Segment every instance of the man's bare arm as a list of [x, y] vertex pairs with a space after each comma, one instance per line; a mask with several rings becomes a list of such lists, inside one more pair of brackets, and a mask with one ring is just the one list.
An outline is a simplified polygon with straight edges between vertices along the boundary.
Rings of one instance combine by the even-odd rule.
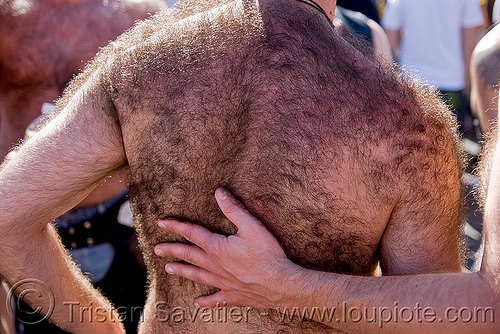
[[390, 66], [393, 62], [393, 58], [391, 46], [387, 35], [382, 27], [378, 23], [371, 19], [367, 19], [367, 24], [370, 29], [373, 41], [373, 45], [376, 56], [377, 54], [377, 58], [382, 64], [386, 64]]
[[[498, 246], [500, 242], [500, 144], [497, 150], [490, 179], [485, 211], [485, 254], [481, 270], [476, 273], [459, 273], [429, 274], [371, 277], [350, 276], [309, 270], [300, 267], [288, 260], [274, 236], [227, 191], [221, 190], [216, 191], [216, 199], [222, 211], [238, 228], [237, 234], [227, 237], [213, 233], [197, 225], [173, 221], [161, 221], [159, 225], [192, 241], [196, 245], [174, 244], [160, 244], [155, 249], [157, 256], [170, 255], [194, 264], [170, 263], [165, 267], [168, 273], [220, 288], [214, 295], [198, 297], [195, 302], [201, 306], [214, 306], [225, 303], [263, 308], [278, 308], [283, 311], [295, 307], [313, 309], [334, 308], [341, 313], [339, 317], [333, 317], [333, 322], [327, 318], [313, 318], [326, 324], [352, 332], [368, 332], [378, 329], [394, 332], [467, 332], [471, 330], [478, 332], [498, 332], [496, 316], [500, 311], [500, 256]], [[359, 319], [359, 313], [366, 309], [372, 319], [375, 313], [379, 320]], [[350, 315], [342, 316], [345, 310], [355, 310]]]
[[421, 110], [427, 110], [432, 116], [420, 120], [423, 131], [419, 134], [410, 132], [396, 139], [395, 144], [386, 154], [393, 157], [391, 167], [395, 180], [392, 189], [396, 197], [391, 214], [379, 243], [380, 264], [383, 275], [409, 275], [429, 273], [456, 272], [461, 271], [460, 254], [460, 240], [463, 220], [462, 211], [464, 191], [461, 183], [462, 169], [461, 155], [457, 137], [452, 129], [446, 121], [451, 119], [434, 116], [440, 109], [443, 113], [447, 111], [437, 99], [429, 98], [428, 102], [431, 106], [421, 106]]
[[464, 68], [466, 84], [465, 91], [468, 94], [470, 94], [470, 89], [471, 85], [470, 78], [470, 73], [469, 68], [470, 70], [471, 59], [474, 48], [480, 40], [480, 34], [482, 30], [482, 25], [477, 27], [469, 28], [463, 28], [462, 30], [463, 50]]
[[472, 110], [477, 116], [480, 122], [481, 130], [485, 133], [495, 129], [492, 125], [497, 116], [498, 106], [498, 83], [500, 79], [500, 74], [497, 70], [500, 66], [500, 26], [497, 25], [488, 32], [475, 47], [471, 59], [470, 71], [471, 87], [471, 93], [470, 97]]
[[[185, 237], [196, 245], [176, 244], [159, 244], [155, 250], [157, 255], [173, 256], [193, 264], [170, 263], [165, 267], [168, 273], [220, 288], [219, 292], [212, 295], [196, 298], [195, 305], [213, 307], [219, 304], [242, 305], [260, 308], [278, 308], [282, 311], [289, 311], [294, 308], [307, 309], [311, 312], [315, 308], [322, 311], [335, 309], [337, 313], [332, 319], [320, 318], [318, 312], [313, 319], [344, 330], [363, 333], [380, 329], [390, 332], [454, 332], [471, 330], [485, 332], [497, 332], [496, 315], [500, 310], [498, 247], [486, 247], [486, 253], [496, 261], [484, 262], [480, 272], [468, 274], [458, 273], [402, 276], [366, 277], [335, 274], [304, 269], [289, 261], [274, 236], [229, 193], [219, 189], [215, 196], [222, 211], [238, 228], [237, 234], [228, 237], [213, 233], [198, 225], [170, 220], [159, 222], [160, 226]], [[498, 242], [500, 219], [497, 209], [495, 218], [491, 217], [487, 225], [496, 227], [496, 240], [488, 239], [488, 243]], [[377, 317], [375, 321], [364, 318], [358, 322], [360, 313], [367, 309], [370, 319]], [[500, 200], [500, 190], [496, 188], [497, 204]], [[500, 168], [496, 168], [497, 175], [500, 180]]]
[[389, 41], [393, 55], [397, 55], [399, 52], [401, 44], [401, 30], [395, 30], [385, 29], [385, 32]]
[[[13, 285], [23, 279], [34, 278], [46, 283], [54, 293], [55, 301], [55, 308], [49, 320], [72, 332], [122, 332], [122, 326], [117, 322], [80, 322], [70, 315], [71, 304], [77, 302], [78, 308], [90, 307], [105, 310], [109, 320], [112, 310], [110, 303], [93, 289], [88, 281], [74, 265], [64, 250], [52, 225], [48, 223], [74, 206], [92, 191], [99, 182], [113, 171], [121, 167], [125, 161], [120, 133], [116, 122], [102, 110], [102, 104], [95, 104], [97, 97], [87, 90], [88, 82], [78, 90], [59, 115], [21, 148], [15, 158], [8, 162], [0, 172], [0, 237], [0, 271], [9, 284]], [[40, 305], [28, 295], [28, 302], [47, 311], [47, 305]]]

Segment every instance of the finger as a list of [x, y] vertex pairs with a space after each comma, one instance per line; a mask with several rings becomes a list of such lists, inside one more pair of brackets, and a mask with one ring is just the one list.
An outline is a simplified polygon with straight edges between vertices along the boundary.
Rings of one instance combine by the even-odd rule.
[[199, 297], [195, 300], [195, 305], [198, 307], [209, 307], [213, 308], [218, 307], [221, 305], [226, 305], [230, 306], [233, 305], [237, 305], [237, 303], [236, 299], [232, 298], [229, 297], [225, 292], [221, 290], [211, 295]]
[[236, 296], [232, 294], [224, 292], [225, 291], [221, 290], [211, 295], [199, 297], [195, 301], [195, 306], [200, 307], [209, 307], [214, 308], [222, 306], [244, 306], [249, 309], [256, 308], [269, 308], [263, 304], [258, 302], [251, 298], [250, 299], [240, 296]]
[[263, 226], [261, 222], [249, 213], [242, 203], [235, 198], [230, 192], [222, 188], [218, 188], [215, 193], [216, 200], [221, 210], [228, 219], [237, 226], [238, 229], [244, 228], [248, 228], [256, 226]]
[[154, 249], [155, 254], [159, 256], [172, 256], [184, 261], [188, 262], [196, 266], [201, 267], [209, 270], [211, 266], [212, 268], [210, 259], [205, 251], [199, 247], [195, 245], [191, 245], [179, 243], [163, 243], [157, 245]]
[[175, 262], [169, 262], [165, 267], [166, 272], [171, 275], [179, 276], [199, 283], [214, 287], [220, 288], [220, 281], [213, 274], [206, 270], [192, 265]]
[[163, 228], [180, 235], [205, 250], [207, 249], [207, 245], [213, 244], [220, 237], [224, 237], [224, 236], [211, 232], [207, 229], [201, 226], [190, 223], [167, 219], [168, 220], [159, 220], [158, 225]]

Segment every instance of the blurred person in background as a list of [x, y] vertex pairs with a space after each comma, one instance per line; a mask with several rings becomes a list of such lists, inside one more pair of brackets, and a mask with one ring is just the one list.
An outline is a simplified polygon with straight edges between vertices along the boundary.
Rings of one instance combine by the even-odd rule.
[[475, 124], [470, 107], [469, 96], [470, 86], [469, 71], [471, 54], [482, 32], [484, 20], [479, 0], [388, 0], [382, 20], [382, 24], [388, 36], [395, 57], [409, 76], [418, 78], [425, 84], [437, 87], [444, 99], [456, 113], [459, 123], [459, 127], [469, 159], [464, 181], [468, 188], [467, 207], [466, 241], [469, 248], [467, 258], [467, 268], [474, 268], [478, 256], [477, 252], [480, 248], [482, 225], [481, 213], [472, 193], [479, 187], [479, 181], [473, 174], [481, 148], [478, 142], [480, 134]]
[[351, 10], [356, 12], [360, 12], [372, 20], [380, 24], [380, 17], [381, 17], [376, 4], [371, 0], [338, 0], [337, 5], [343, 8]]
[[[345, 27], [353, 34], [362, 39], [369, 45], [372, 47], [374, 57], [382, 64], [387, 65], [391, 65], [393, 61], [390, 43], [386, 34], [382, 27], [375, 21], [360, 12], [347, 9], [337, 5], [335, 12], [335, 17], [334, 22], [336, 27]], [[343, 34], [342, 30], [340, 33]]]
[[487, 30], [493, 23], [492, 18], [493, 12], [493, 8], [495, 1], [496, 0], [479, 0], [483, 14], [484, 20], [484, 29]]
[[467, 136], [476, 139], [475, 132], [469, 106], [469, 92], [470, 88], [469, 71], [470, 58], [474, 47], [479, 40], [484, 20], [478, 0], [388, 0], [382, 21], [382, 25], [386, 31], [395, 57], [407, 72], [416, 73], [425, 83], [437, 87], [442, 93], [447, 103], [455, 109], [458, 117], [462, 133]]
[[[36, 0], [32, 1], [12, 0], [1, 0], [0, 6], [0, 161], [12, 147], [31, 136], [38, 125], [42, 113], [49, 114], [53, 103], [62, 93], [67, 84], [101, 48], [133, 25], [136, 20], [144, 19], [164, 6], [162, 0]], [[60, 217], [54, 222], [65, 246], [84, 272], [88, 274], [91, 281], [118, 306], [143, 306], [145, 297], [145, 269], [132, 226], [126, 187], [122, 176], [116, 174], [103, 183], [73, 210]], [[18, 333], [59, 332], [58, 328], [45, 321], [38, 322], [39, 317], [31, 312], [23, 302], [17, 300]], [[128, 331], [135, 332], [139, 315], [134, 318], [126, 313], [124, 322]], [[12, 331], [12, 321], [3, 310], [5, 333]]]

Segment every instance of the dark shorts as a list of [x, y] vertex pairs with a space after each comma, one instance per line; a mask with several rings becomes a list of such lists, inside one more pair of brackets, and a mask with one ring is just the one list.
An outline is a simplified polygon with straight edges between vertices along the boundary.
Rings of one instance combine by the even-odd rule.
[[457, 118], [459, 125], [459, 130], [461, 134], [465, 137], [477, 142], [480, 138], [480, 134], [476, 131], [480, 130], [476, 126], [474, 122], [474, 117], [471, 110], [469, 98], [467, 96], [463, 91], [453, 91], [441, 90], [441, 95], [444, 101], [451, 107]]

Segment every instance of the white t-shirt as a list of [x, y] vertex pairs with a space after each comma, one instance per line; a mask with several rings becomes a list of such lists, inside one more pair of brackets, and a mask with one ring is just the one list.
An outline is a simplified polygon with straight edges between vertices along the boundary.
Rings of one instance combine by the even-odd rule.
[[169, 7], [173, 7], [177, 2], [177, 0], [165, 0], [165, 1]]
[[382, 26], [389, 30], [402, 30], [400, 61], [406, 71], [416, 73], [427, 83], [443, 90], [462, 90], [465, 86], [465, 70], [462, 45], [462, 28], [470, 28], [481, 26], [484, 22], [479, 0], [388, 0], [382, 21]]

